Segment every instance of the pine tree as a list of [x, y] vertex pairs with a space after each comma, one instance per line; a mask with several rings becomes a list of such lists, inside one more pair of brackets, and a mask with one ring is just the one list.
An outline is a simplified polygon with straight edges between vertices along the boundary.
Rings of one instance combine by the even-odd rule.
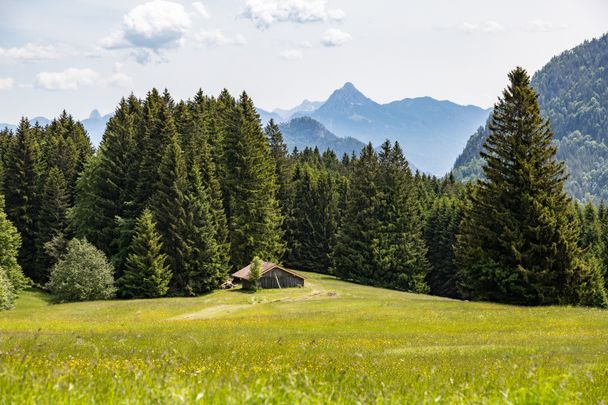
[[172, 273], [165, 263], [167, 256], [161, 253], [162, 247], [161, 237], [156, 230], [156, 226], [152, 213], [149, 209], [144, 209], [135, 224], [133, 237], [126, 260], [124, 274], [118, 281], [120, 295], [127, 298], [151, 298], [164, 296], [167, 292]]
[[224, 151], [225, 163], [224, 199], [228, 220], [232, 267], [238, 267], [250, 262], [253, 256], [257, 255], [269, 260], [280, 260], [284, 250], [281, 227], [283, 219], [276, 198], [277, 187], [274, 165], [271, 159], [267, 140], [252, 101], [244, 92], [238, 103], [239, 118], [237, 131], [226, 132]]
[[271, 118], [265, 129], [265, 133], [268, 139], [270, 151], [270, 157], [274, 163], [277, 182], [277, 193], [276, 197], [278, 201], [283, 217], [289, 216], [288, 209], [290, 205], [291, 192], [290, 187], [291, 173], [291, 169], [286, 145], [279, 127]]
[[42, 150], [42, 155], [46, 168], [49, 169], [56, 167], [60, 169], [66, 182], [66, 189], [69, 206], [73, 205], [77, 179], [79, 174], [84, 168], [85, 163], [93, 153], [93, 148], [89, 138], [83, 126], [80, 122], [74, 120], [72, 116], [63, 111], [59, 117], [53, 120], [45, 130], [43, 139]]
[[96, 155], [88, 161], [77, 183], [76, 202], [70, 216], [71, 228], [79, 238], [85, 238], [112, 259], [119, 277], [122, 271], [122, 264], [132, 237], [131, 231], [135, 218], [139, 212], [135, 204], [140, 162], [143, 155], [136, 142], [136, 129], [141, 107], [136, 97], [132, 96], [121, 101], [113, 116], [108, 122], [102, 142]]
[[5, 169], [5, 187], [6, 209], [7, 215], [20, 234], [22, 243], [19, 253], [19, 262], [26, 275], [37, 282], [44, 281], [43, 275], [36, 266], [36, 255], [37, 251], [36, 238], [36, 222], [39, 209], [39, 188], [41, 172], [41, 166], [40, 149], [36, 137], [35, 131], [31, 128], [27, 119], [22, 119], [20, 123], [15, 137], [12, 142]]
[[327, 273], [331, 265], [331, 254], [335, 245], [335, 239], [339, 222], [339, 195], [336, 176], [326, 171], [314, 174], [314, 169], [306, 165], [296, 167], [293, 180], [294, 196], [290, 210], [291, 214], [287, 222], [286, 230], [288, 251], [286, 259], [286, 264], [293, 268], [323, 273]]
[[165, 151], [158, 170], [158, 180], [154, 189], [156, 190], [151, 199], [150, 206], [157, 225], [157, 229], [163, 240], [163, 253], [167, 255], [167, 262], [173, 275], [170, 287], [174, 294], [183, 294], [188, 284], [187, 265], [187, 259], [189, 255], [188, 234], [186, 195], [188, 184], [186, 169], [183, 153], [179, 145], [172, 120], [167, 120], [165, 131], [174, 133], [169, 144], [165, 147]]
[[458, 269], [455, 260], [453, 248], [460, 223], [462, 219], [462, 204], [458, 198], [443, 196], [436, 200], [427, 218], [424, 233], [424, 237], [428, 248], [427, 257], [431, 267], [427, 279], [431, 294], [455, 298], [460, 298], [457, 286], [457, 275]]
[[376, 276], [381, 284], [404, 290], [416, 292], [428, 292], [428, 286], [425, 281], [429, 267], [426, 255], [426, 248], [422, 235], [422, 223], [417, 212], [414, 200], [415, 196], [415, 190], [411, 173], [409, 166], [398, 143], [393, 146], [387, 140], [382, 146], [379, 155], [379, 166], [378, 177], [376, 181], [379, 191], [377, 198], [376, 219], [378, 223], [375, 239], [372, 243], [374, 262], [381, 273]]
[[541, 118], [536, 94], [530, 85], [529, 77], [524, 69], [517, 68], [509, 74], [510, 83], [495, 106], [491, 120], [490, 133], [482, 153], [485, 179], [479, 181], [466, 206], [456, 251], [462, 292], [465, 297], [517, 304], [534, 305], [559, 304], [589, 304], [596, 305], [605, 299], [604, 287], [597, 285], [597, 267], [584, 263], [578, 243], [579, 233], [569, 197], [562, 191], [566, 177], [563, 163], [555, 160], [556, 148], [552, 143], [553, 135], [546, 120]]
[[229, 267], [229, 257], [228, 244], [218, 242], [218, 223], [214, 215], [212, 204], [212, 197], [208, 189], [203, 184], [198, 167], [194, 166], [191, 170], [188, 192], [186, 198], [187, 226], [186, 233], [189, 247], [184, 270], [187, 279], [185, 289], [187, 295], [194, 295], [210, 291], [226, 280]]
[[342, 218], [342, 223], [337, 236], [336, 246], [333, 253], [333, 265], [332, 270], [335, 274], [344, 279], [374, 284], [379, 270], [376, 266], [372, 247], [378, 227], [378, 208], [376, 196], [380, 193], [377, 183], [380, 168], [377, 155], [371, 143], [363, 148], [359, 158], [353, 163], [349, 186]]
[[167, 97], [161, 97], [157, 90], [153, 89], [148, 94], [142, 108], [142, 118], [140, 126], [136, 135], [136, 143], [139, 150], [139, 166], [136, 190], [136, 211], [141, 211], [148, 203], [154, 192], [154, 187], [150, 187], [156, 183], [158, 170], [166, 146], [171, 143], [176, 135], [176, 129], [172, 114], [171, 108], [167, 103]]
[[41, 195], [41, 204], [39, 214], [37, 219], [38, 223], [37, 230], [37, 245], [39, 250], [37, 254], [37, 267], [41, 273], [41, 282], [47, 282], [50, 270], [56, 259], [48, 255], [44, 248], [47, 244], [52, 243], [56, 246], [68, 237], [67, 232], [67, 215], [69, 200], [68, 187], [62, 171], [56, 166], [49, 171], [44, 183]]

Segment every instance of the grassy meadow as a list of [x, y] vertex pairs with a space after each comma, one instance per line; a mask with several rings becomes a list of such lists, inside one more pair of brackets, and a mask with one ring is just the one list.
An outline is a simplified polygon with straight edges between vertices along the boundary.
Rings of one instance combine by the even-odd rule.
[[303, 273], [308, 277], [305, 289], [265, 290], [254, 294], [237, 291], [218, 291], [202, 297], [78, 303], [53, 305], [42, 292], [27, 291], [19, 299], [15, 310], [0, 313], [0, 403], [36, 404], [81, 403], [356, 403], [606, 403], [608, 399], [608, 310], [550, 307], [532, 308], [465, 302], [349, 284], [327, 276]]

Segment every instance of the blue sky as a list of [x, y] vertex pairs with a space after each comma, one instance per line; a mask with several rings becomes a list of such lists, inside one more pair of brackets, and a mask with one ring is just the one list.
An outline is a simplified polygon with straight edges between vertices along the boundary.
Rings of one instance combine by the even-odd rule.
[[152, 87], [168, 88], [176, 98], [189, 98], [200, 86], [206, 93], [215, 94], [225, 87], [235, 94], [246, 89], [258, 106], [267, 109], [292, 107], [304, 99], [322, 100], [346, 81], [351, 81], [368, 96], [382, 103], [407, 97], [427, 96], [486, 107], [490, 107], [505, 84], [507, 71], [520, 64], [532, 73], [558, 53], [608, 31], [608, 4], [605, 0], [507, 1], [471, 0], [455, 1], [441, 0], [419, 1], [378, 0], [206, 0], [197, 1], [161, 0], [143, 1], [61, 0], [0, 0], [0, 122], [16, 122], [21, 115], [54, 117], [64, 108], [81, 120], [97, 107], [103, 114], [112, 111], [120, 98], [132, 92], [141, 97]]

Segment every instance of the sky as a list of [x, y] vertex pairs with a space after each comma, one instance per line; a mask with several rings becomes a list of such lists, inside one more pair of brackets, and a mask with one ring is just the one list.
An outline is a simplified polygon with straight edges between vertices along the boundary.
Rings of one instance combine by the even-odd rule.
[[64, 109], [79, 119], [86, 118], [94, 108], [104, 114], [113, 111], [120, 98], [132, 92], [142, 98], [151, 87], [167, 88], [176, 99], [188, 99], [199, 89], [214, 96], [225, 87], [236, 96], [245, 89], [259, 108], [292, 108], [303, 100], [323, 100], [349, 80], [369, 97], [381, 103], [410, 97], [427, 96], [486, 108], [492, 106], [505, 84], [508, 71], [519, 64], [533, 73], [556, 55], [586, 40], [600, 36], [608, 31], [608, 1], [604, 0], [459, 0], [208, 0], [194, 1], [168, 0], [26, 0], [0, 0], [0, 122], [16, 123], [21, 116], [55, 117]]

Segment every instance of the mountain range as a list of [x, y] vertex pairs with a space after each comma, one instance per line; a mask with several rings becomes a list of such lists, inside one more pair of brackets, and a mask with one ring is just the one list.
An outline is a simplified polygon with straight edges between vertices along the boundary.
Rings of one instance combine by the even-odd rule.
[[[608, 200], [608, 34], [584, 43], [553, 58], [532, 77], [531, 84], [536, 91], [543, 116], [549, 119], [555, 136], [554, 141], [558, 149], [557, 158], [565, 161], [569, 176], [564, 188], [574, 197], [581, 200]], [[481, 176], [483, 160], [478, 156], [489, 133], [488, 125], [484, 125], [472, 135], [463, 151], [456, 161], [454, 167], [454, 175], [461, 180], [470, 180]]]
[[[88, 118], [80, 121], [87, 132], [93, 145], [97, 147], [101, 141], [108, 120], [112, 117], [112, 113], [104, 115], [101, 115], [98, 110], [94, 109], [90, 114]], [[30, 119], [31, 126], [37, 123], [41, 126], [45, 126], [51, 123], [50, 119], [43, 117], [37, 117]], [[0, 123], [0, 129], [5, 127], [11, 130], [15, 131], [18, 125], [5, 123]]]
[[340, 137], [350, 137], [366, 143], [371, 142], [377, 147], [386, 139], [400, 143], [408, 159], [423, 171], [438, 175], [442, 175], [449, 171], [459, 152], [464, 146], [470, 133], [485, 122], [490, 110], [470, 105], [464, 106], [448, 101], [440, 101], [430, 97], [408, 98], [384, 104], [377, 103], [363, 94], [352, 83], [348, 82], [342, 87], [334, 91], [325, 102], [314, 102], [306, 101], [291, 110], [275, 110], [271, 112], [258, 110], [262, 121], [273, 119], [280, 122], [290, 119], [307, 116], [321, 123], [331, 132]]

